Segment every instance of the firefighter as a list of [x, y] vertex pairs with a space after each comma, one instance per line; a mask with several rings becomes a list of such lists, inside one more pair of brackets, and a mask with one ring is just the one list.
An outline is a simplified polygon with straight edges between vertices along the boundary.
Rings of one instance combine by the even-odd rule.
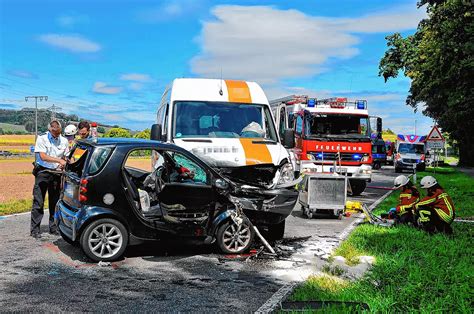
[[392, 212], [391, 216], [394, 216], [395, 220], [395, 224], [416, 224], [414, 217], [414, 213], [415, 205], [419, 200], [420, 194], [418, 190], [406, 176], [402, 175], [396, 177], [394, 181], [394, 189], [401, 189], [399, 197], [399, 203], [396, 207]]
[[64, 155], [68, 157], [69, 153], [72, 149], [75, 142], [75, 138], [77, 131], [77, 129], [75, 125], [74, 124], [70, 124], [65, 127], [64, 132], [65, 138], [66, 138], [68, 142], [68, 146], [67, 147]]
[[450, 226], [455, 217], [455, 212], [454, 205], [450, 196], [442, 188], [434, 177], [430, 176], [426, 176], [421, 181], [421, 187], [427, 190], [427, 196], [421, 200], [416, 205], [416, 213], [418, 217], [419, 227], [432, 234], [439, 231], [447, 234], [452, 234], [453, 232], [451, 226]]

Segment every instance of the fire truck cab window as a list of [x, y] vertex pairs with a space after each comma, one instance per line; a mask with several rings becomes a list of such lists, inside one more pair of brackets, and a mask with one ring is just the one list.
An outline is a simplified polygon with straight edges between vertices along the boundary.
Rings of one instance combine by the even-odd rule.
[[324, 114], [313, 114], [307, 121], [307, 135], [343, 135], [368, 136], [368, 119], [364, 117], [342, 115]]
[[297, 134], [301, 134], [302, 133], [303, 125], [303, 121], [301, 116], [299, 114], [296, 119], [296, 127], [295, 131]]

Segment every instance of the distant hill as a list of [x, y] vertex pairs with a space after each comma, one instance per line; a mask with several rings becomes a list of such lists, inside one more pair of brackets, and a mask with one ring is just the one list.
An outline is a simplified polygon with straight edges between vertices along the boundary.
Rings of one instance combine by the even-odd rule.
[[[25, 131], [30, 133], [35, 131], [35, 108], [22, 108], [21, 110], [7, 109], [0, 109], [0, 128], [4, 131], [8, 130], [12, 132], [18, 132]], [[48, 124], [51, 120], [52, 112], [46, 109], [38, 109], [38, 132], [44, 132], [47, 130]], [[78, 121], [84, 120], [91, 121], [85, 117], [80, 117], [74, 114], [56, 113], [56, 118], [62, 122], [63, 126], [69, 123], [78, 123]], [[121, 127], [117, 125], [113, 125], [102, 124], [96, 121], [100, 127], [104, 128], [106, 131], [114, 127]], [[2, 123], [6, 128], [1, 127]]]

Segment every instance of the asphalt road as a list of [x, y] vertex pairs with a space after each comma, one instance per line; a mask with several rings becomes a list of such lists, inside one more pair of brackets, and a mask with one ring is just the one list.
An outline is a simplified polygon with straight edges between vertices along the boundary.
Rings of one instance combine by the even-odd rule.
[[[339, 236], [355, 218], [350, 217], [339, 220], [325, 217], [305, 219], [297, 206], [287, 221], [287, 226], [283, 242], [274, 245], [281, 256], [276, 259], [262, 254], [246, 261], [220, 255], [214, 247], [191, 242], [174, 241], [164, 243], [160, 242], [128, 248], [124, 260], [104, 266], [90, 263], [79, 248], [71, 246], [59, 237], [47, 235], [37, 241], [29, 236], [29, 214], [0, 218], [0, 311], [117, 311], [230, 312], [255, 311], [285, 283], [303, 280], [323, 265], [328, 254], [340, 241]], [[373, 181], [362, 196], [354, 198], [369, 205], [385, 194], [387, 190], [370, 188], [370, 186], [390, 186], [395, 176], [393, 169], [383, 169], [373, 175]]]

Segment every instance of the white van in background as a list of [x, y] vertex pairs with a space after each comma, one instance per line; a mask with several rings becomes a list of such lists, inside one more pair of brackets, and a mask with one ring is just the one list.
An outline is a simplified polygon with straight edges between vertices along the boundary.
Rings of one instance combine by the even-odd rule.
[[[260, 86], [254, 82], [213, 79], [181, 78], [173, 81], [163, 94], [157, 113], [157, 122], [152, 128], [152, 139], [173, 143], [188, 150], [201, 158], [224, 175], [244, 188], [250, 187], [255, 192], [268, 194], [258, 208], [246, 208], [246, 214], [252, 220], [271, 227], [277, 224], [282, 237], [284, 229], [284, 219], [290, 214], [297, 196], [291, 188], [294, 181], [293, 169], [287, 150], [282, 144], [274, 123], [268, 100]], [[294, 135], [292, 130], [288, 130], [282, 142], [294, 147]]]

